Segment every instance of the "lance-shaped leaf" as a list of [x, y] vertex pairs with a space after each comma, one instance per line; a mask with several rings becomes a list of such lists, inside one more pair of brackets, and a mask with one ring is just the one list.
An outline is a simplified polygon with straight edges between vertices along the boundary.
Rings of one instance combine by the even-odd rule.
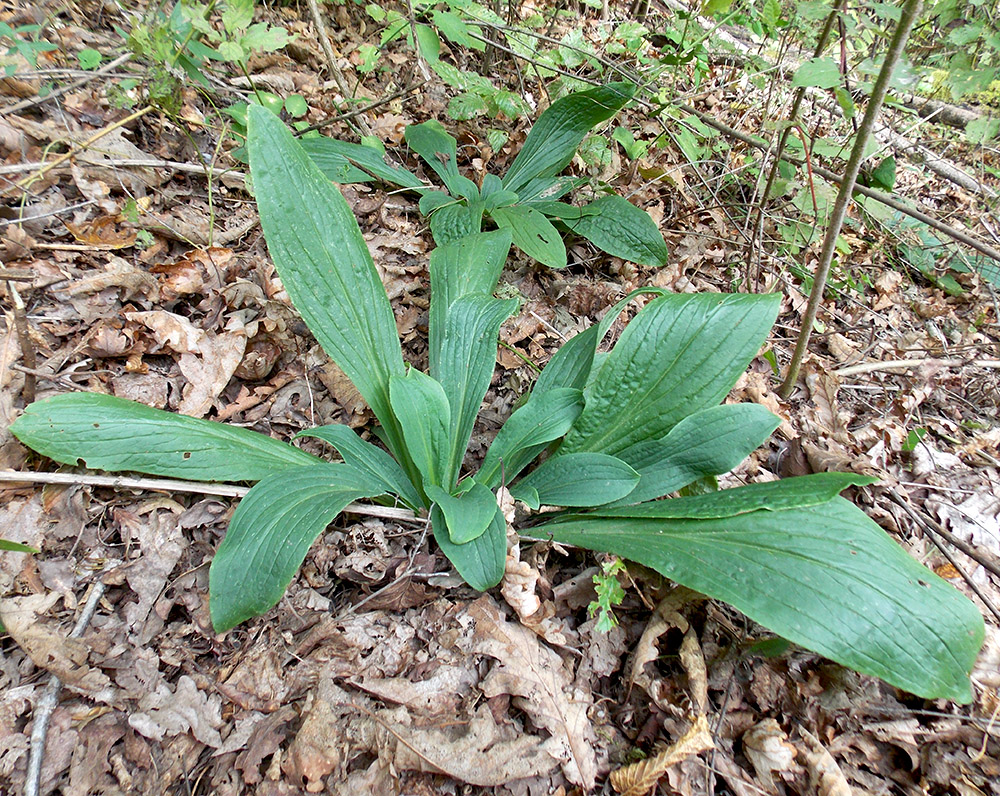
[[607, 312], [599, 323], [573, 337], [554, 354], [541, 373], [532, 391], [535, 396], [556, 388], [567, 387], [582, 390], [588, 382], [593, 368], [598, 347], [612, 325], [626, 307], [636, 296], [644, 294], [666, 295], [665, 291], [659, 288], [640, 288], [630, 292]]
[[629, 494], [639, 482], [639, 474], [626, 463], [612, 456], [599, 453], [577, 453], [549, 458], [510, 489], [512, 495], [536, 510], [542, 505], [567, 506], [596, 506], [618, 500]]
[[431, 252], [429, 263], [432, 301], [429, 313], [429, 349], [430, 373], [437, 378], [448, 309], [454, 301], [463, 296], [479, 294], [489, 296], [495, 290], [511, 245], [511, 237], [509, 231], [501, 230], [466, 236], [450, 244], [438, 247]]
[[461, 175], [458, 170], [456, 156], [456, 139], [446, 132], [443, 126], [437, 120], [430, 120], [421, 124], [407, 126], [404, 134], [407, 142], [442, 180], [452, 195], [456, 197], [460, 196], [471, 200], [479, 197], [479, 189], [473, 181]]
[[497, 585], [504, 576], [506, 557], [506, 522], [502, 512], [497, 505], [492, 521], [484, 533], [464, 544], [456, 544], [451, 540], [444, 514], [436, 504], [431, 511], [432, 530], [439, 546], [464, 580], [473, 588], [480, 591], [485, 591]]
[[634, 96], [636, 85], [620, 82], [572, 94], [558, 100], [545, 110], [533, 126], [516, 158], [503, 179], [504, 188], [519, 193], [532, 180], [545, 177], [554, 177], [568, 165], [584, 137], [593, 127], [615, 115]]
[[338, 183], [367, 182], [373, 177], [394, 185], [415, 190], [430, 190], [417, 177], [405, 169], [388, 164], [380, 152], [372, 147], [340, 141], [329, 137], [299, 139], [301, 146], [324, 175], [329, 179]]
[[501, 301], [486, 295], [471, 294], [457, 299], [448, 307], [443, 338], [435, 376], [443, 388], [450, 404], [450, 451], [442, 485], [450, 489], [456, 482], [475, 422], [495, 368], [499, 327], [517, 309], [518, 303], [515, 299]]
[[637, 503], [661, 497], [708, 476], [723, 474], [733, 469], [754, 450], [760, 446], [782, 421], [759, 404], [737, 404], [716, 406], [696, 412], [681, 420], [663, 438], [642, 441], [619, 453], [619, 457], [637, 470], [640, 475], [639, 485], [622, 501]]
[[[912, 559], [858, 508], [837, 496], [826, 502], [800, 507], [758, 511], [712, 519], [593, 517], [578, 516], [551, 522], [533, 530], [534, 535], [632, 559], [689, 588], [728, 603], [781, 636], [860, 672], [875, 675], [894, 685], [924, 697], [970, 701], [972, 696], [968, 676], [983, 639], [983, 620], [975, 606], [951, 586]], [[786, 491], [795, 492], [799, 478], [778, 482]]]
[[492, 491], [481, 483], [468, 482], [465, 488], [453, 494], [433, 485], [427, 487], [427, 495], [443, 513], [450, 540], [456, 545], [461, 545], [471, 542], [486, 532], [496, 515], [497, 501]]
[[668, 294], [651, 301], [631, 321], [588, 387], [584, 411], [567, 435], [559, 453], [589, 450], [615, 455], [646, 439], [662, 437], [683, 418], [697, 410], [719, 404], [762, 344], [775, 319], [780, 301], [779, 295], [713, 294]]
[[263, 229], [271, 256], [290, 298], [317, 340], [355, 385], [385, 429], [388, 446], [409, 472], [401, 431], [389, 404], [389, 378], [404, 371], [393, 311], [353, 214], [340, 192], [319, 171], [277, 116], [255, 105], [248, 109], [250, 165]]
[[393, 376], [390, 382], [390, 394], [393, 408], [402, 426], [402, 430], [408, 450], [416, 467], [420, 471], [423, 485], [445, 486], [449, 460], [451, 412], [447, 396], [439, 381], [411, 367], [404, 375]]
[[583, 396], [579, 389], [557, 387], [540, 393], [534, 392], [525, 404], [513, 412], [503, 425], [487, 451], [476, 479], [492, 488], [499, 486], [502, 478], [509, 483], [551, 442], [563, 436], [583, 409]]
[[283, 442], [250, 430], [155, 409], [139, 403], [111, 396], [91, 393], [75, 393], [56, 396], [30, 404], [9, 429], [19, 440], [41, 454], [61, 463], [111, 471], [131, 471], [170, 477], [209, 481], [255, 481], [287, 468], [321, 463], [320, 459]]
[[429, 219], [431, 231], [435, 242], [438, 246], [444, 246], [456, 242], [463, 238], [480, 232], [482, 223], [482, 204], [477, 202], [476, 207], [471, 207], [463, 203], [453, 203], [443, 205], [432, 211]]
[[497, 207], [491, 216], [501, 229], [508, 229], [512, 236], [513, 244], [526, 254], [551, 268], [564, 268], [567, 263], [567, 254], [560, 233], [543, 214], [530, 207], [517, 205], [506, 207]]
[[620, 196], [606, 196], [581, 207], [555, 202], [535, 206], [548, 216], [558, 218], [568, 229], [590, 241], [602, 251], [629, 261], [655, 267], [665, 264], [669, 256], [665, 241], [651, 217], [647, 213]]
[[254, 486], [240, 502], [210, 568], [210, 611], [215, 632], [223, 632], [252, 617], [265, 612], [278, 602], [303, 561], [308, 549], [327, 525], [353, 500], [381, 495], [385, 489], [381, 482], [346, 464], [318, 464], [288, 470], [267, 477]]
[[301, 432], [296, 437], [312, 437], [320, 439], [332, 445], [342, 457], [345, 463], [379, 480], [384, 486], [384, 491], [396, 495], [411, 508], [416, 510], [423, 506], [424, 502], [417, 488], [409, 479], [398, 463], [382, 449], [362, 439], [350, 428], [340, 423], [312, 428]]

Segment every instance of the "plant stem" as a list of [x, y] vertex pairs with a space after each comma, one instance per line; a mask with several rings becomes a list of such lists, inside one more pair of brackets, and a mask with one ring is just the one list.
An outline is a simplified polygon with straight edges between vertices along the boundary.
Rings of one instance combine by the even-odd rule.
[[[749, 280], [751, 263], [756, 249], [755, 243], [761, 238], [764, 215], [764, 205], [768, 200], [777, 176], [783, 153], [807, 90], [806, 86], [800, 86], [796, 91], [788, 117], [788, 123], [780, 135], [763, 191], [760, 197], [748, 254], [748, 268], [747, 275]], [[820, 57], [827, 45], [840, 9], [847, 0], [835, 0], [821, 32], [813, 56]], [[759, 277], [759, 267], [756, 275], [755, 282]]]
[[808, 303], [795, 349], [785, 380], [779, 390], [779, 395], [786, 400], [792, 391], [805, 355], [813, 326], [823, 297], [838, 238], [864, 156], [865, 148], [886, 95], [893, 72], [902, 54], [911, 29], [922, 6], [922, 0], [906, 0], [900, 18], [856, 136], [856, 140], [849, 159], [831, 215]]

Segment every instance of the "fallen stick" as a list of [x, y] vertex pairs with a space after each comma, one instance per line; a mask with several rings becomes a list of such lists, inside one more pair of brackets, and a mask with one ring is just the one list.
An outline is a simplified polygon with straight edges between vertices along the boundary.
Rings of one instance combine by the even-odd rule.
[[[227, 484], [166, 479], [67, 473], [44, 473], [9, 471], [0, 471], [0, 483], [44, 484], [102, 486], [118, 489], [136, 489], [169, 492], [177, 492], [227, 497], [244, 497], [251, 488]], [[424, 521], [413, 512], [407, 509], [370, 504], [350, 503], [343, 512], [418, 524]]]
[[833, 374], [842, 377], [882, 371], [903, 371], [927, 365], [935, 365], [943, 367], [969, 367], [1000, 368], [1000, 360], [978, 360], [922, 358], [861, 363], [834, 370]]

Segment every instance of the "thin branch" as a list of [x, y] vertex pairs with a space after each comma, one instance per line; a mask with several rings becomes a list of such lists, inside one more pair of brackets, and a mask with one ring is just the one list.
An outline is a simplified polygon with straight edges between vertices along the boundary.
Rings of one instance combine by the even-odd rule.
[[903, 371], [929, 365], [945, 367], [967, 367], [1000, 368], [1000, 360], [978, 360], [923, 358], [919, 359], [908, 359], [861, 363], [834, 370], [832, 374], [843, 377], [882, 371]]
[[[9, 483], [104, 486], [119, 489], [134, 489], [199, 494], [226, 497], [243, 497], [250, 491], [249, 487], [217, 483], [151, 478], [139, 478], [120, 476], [104, 476], [89, 474], [61, 473], [43, 473], [8, 471], [0, 471], [0, 483]], [[347, 513], [383, 518], [408, 523], [418, 524], [424, 521], [413, 512], [407, 509], [370, 504], [350, 503], [343, 511]]]
[[7, 108], [0, 110], [0, 117], [9, 115], [41, 103], [51, 101], [92, 81], [113, 71], [119, 66], [131, 59], [133, 53], [125, 53], [99, 69], [89, 73], [83, 78], [51, 92], [43, 97], [35, 97], [21, 101]]
[[[62, 683], [56, 675], [52, 674], [41, 696], [36, 704], [33, 717], [34, 721], [30, 741], [29, 759], [23, 794], [27, 796], [38, 796], [48, 728], [52, 713], [57, 705]], [[80, 638], [88, 626], [105, 591], [105, 584], [100, 580], [96, 580], [77, 623], [69, 634], [69, 638]]]

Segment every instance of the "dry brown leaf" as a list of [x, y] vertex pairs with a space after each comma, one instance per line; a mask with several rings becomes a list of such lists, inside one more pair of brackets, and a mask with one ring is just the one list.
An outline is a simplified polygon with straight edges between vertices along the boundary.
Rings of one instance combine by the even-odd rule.
[[611, 773], [610, 780], [614, 790], [623, 796], [643, 796], [653, 789], [659, 780], [668, 769], [694, 755], [715, 748], [707, 720], [705, 715], [699, 715], [686, 733], [676, 742], [653, 757], [619, 769]]
[[[418, 727], [409, 725], [409, 718], [402, 710], [381, 712], [376, 718], [381, 730], [377, 734], [382, 756], [389, 749], [393, 750], [389, 761], [397, 769], [440, 772], [463, 782], [484, 787], [497, 787], [512, 781], [547, 774], [558, 765], [558, 743], [554, 737], [544, 742], [537, 736], [498, 725], [488, 705], [483, 704], [467, 724], [454, 724], [441, 728], [436, 726]], [[392, 721], [392, 717], [401, 717], [403, 721]]]
[[696, 635], [693, 628], [689, 627], [685, 633], [679, 652], [680, 660], [688, 675], [690, 695], [696, 713], [700, 714], [704, 713], [708, 705], [708, 693], [707, 670], [705, 659]]
[[829, 371], [808, 372], [805, 380], [815, 407], [815, 419], [820, 428], [835, 440], [841, 443], [847, 443], [850, 438], [847, 429], [847, 415], [840, 408], [837, 395], [840, 385], [839, 379]]
[[689, 627], [687, 620], [680, 614], [678, 609], [700, 596], [684, 587], [677, 587], [664, 598], [655, 609], [636, 647], [630, 670], [629, 686], [638, 685], [645, 688], [651, 681], [644, 671], [645, 666], [656, 659], [659, 654], [657, 646], [658, 639], [673, 626], [686, 633]]
[[754, 767], [758, 777], [767, 788], [773, 790], [774, 786], [772, 771], [788, 771], [794, 768], [797, 748], [787, 740], [787, 735], [775, 719], [768, 717], [745, 732], [742, 739], [744, 753]]
[[167, 682], [161, 682], [155, 692], [145, 694], [139, 701], [138, 709], [129, 716], [128, 721], [130, 726], [143, 736], [160, 742], [166, 737], [189, 732], [199, 741], [207, 746], [218, 748], [223, 743], [218, 729], [223, 726], [221, 711], [221, 699], [216, 693], [210, 696], [199, 690], [192, 678], [182, 674], [176, 684], [176, 689], [172, 692]]
[[178, 411], [196, 417], [204, 416], [227, 385], [242, 360], [246, 345], [246, 335], [242, 322], [236, 317], [231, 318], [224, 332], [216, 334], [198, 328], [187, 318], [161, 310], [126, 313], [127, 319], [141, 323], [152, 331], [161, 347], [179, 354], [178, 366], [188, 381]]
[[145, 271], [134, 266], [123, 258], [113, 256], [107, 266], [104, 272], [77, 280], [58, 292], [70, 297], [74, 297], [98, 293], [110, 287], [123, 288], [123, 299], [127, 301], [137, 294], [143, 294], [155, 301], [159, 297], [157, 280]]
[[64, 222], [67, 228], [78, 242], [98, 250], [112, 250], [126, 248], [134, 244], [137, 237], [136, 231], [119, 225], [115, 218], [110, 216], [102, 216], [82, 224], [76, 224], [69, 222]]
[[816, 737], [803, 728], [801, 732], [809, 747], [805, 752], [799, 752], [804, 758], [810, 774], [810, 788], [820, 796], [853, 796], [853, 792], [838, 764], [829, 752]]
[[36, 666], [53, 673], [67, 686], [89, 694], [96, 694], [110, 687], [111, 683], [108, 677], [99, 670], [88, 666], [89, 648], [83, 640], [69, 637], [41, 619], [60, 598], [60, 594], [53, 592], [22, 597], [12, 597], [0, 600], [0, 622], [22, 650], [26, 652]]
[[573, 782], [587, 789], [593, 787], [598, 770], [595, 749], [596, 737], [586, 711], [593, 703], [591, 694], [572, 686], [572, 678], [560, 657], [551, 649], [543, 645], [529, 629], [507, 620], [489, 596], [483, 596], [469, 607], [468, 614], [475, 621], [473, 637], [462, 642], [468, 647], [467, 651], [487, 655], [498, 661], [482, 684], [483, 693], [489, 698], [504, 694], [515, 696], [515, 704], [530, 716], [535, 725], [548, 731], [556, 743], [545, 748], [561, 762], [564, 774]]

